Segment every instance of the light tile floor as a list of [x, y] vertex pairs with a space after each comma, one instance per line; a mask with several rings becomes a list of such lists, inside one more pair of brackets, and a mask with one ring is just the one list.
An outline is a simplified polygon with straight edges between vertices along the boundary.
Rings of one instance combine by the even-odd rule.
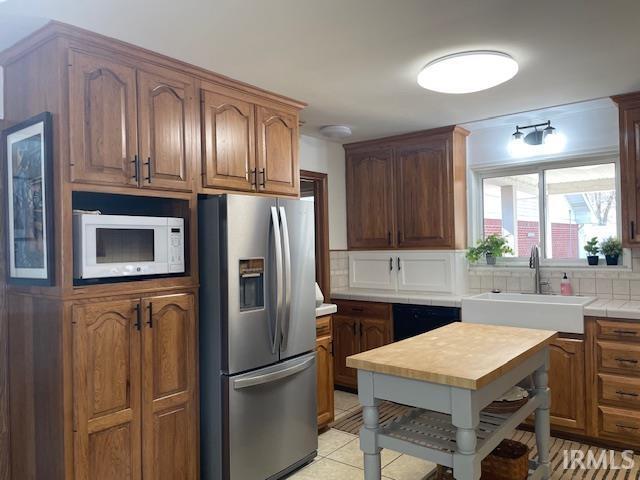
[[[362, 451], [360, 451], [358, 437], [335, 429], [330, 429], [318, 437], [318, 455], [312, 463], [288, 477], [289, 480], [363, 480], [364, 476]], [[423, 480], [436, 468], [435, 464], [389, 450], [383, 450], [381, 454], [383, 480]], [[357, 396], [352, 394], [340, 391], [335, 391], [335, 414], [336, 420], [350, 413], [359, 407]]]

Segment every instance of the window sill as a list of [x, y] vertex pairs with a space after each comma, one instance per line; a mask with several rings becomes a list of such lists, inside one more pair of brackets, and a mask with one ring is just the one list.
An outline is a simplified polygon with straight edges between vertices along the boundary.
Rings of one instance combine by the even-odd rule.
[[[552, 264], [547, 264], [541, 263], [540, 268], [546, 270], [574, 270], [597, 271], [624, 272], [632, 272], [632, 269], [630, 265], [625, 265], [609, 266], [605, 265], [591, 266], [580, 263]], [[469, 265], [470, 270], [486, 271], [514, 269], [515, 270], [530, 269], [528, 262], [506, 262], [504, 263], [497, 263], [496, 265], [476, 264]]]

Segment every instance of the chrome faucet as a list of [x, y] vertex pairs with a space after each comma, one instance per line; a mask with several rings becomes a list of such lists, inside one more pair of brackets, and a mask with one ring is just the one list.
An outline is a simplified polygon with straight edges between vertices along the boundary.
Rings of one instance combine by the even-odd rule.
[[529, 263], [529, 268], [535, 270], [534, 280], [534, 284], [535, 294], [542, 294], [542, 286], [548, 286], [550, 282], [542, 282], [540, 275], [540, 253], [538, 245], [533, 245], [530, 256]]

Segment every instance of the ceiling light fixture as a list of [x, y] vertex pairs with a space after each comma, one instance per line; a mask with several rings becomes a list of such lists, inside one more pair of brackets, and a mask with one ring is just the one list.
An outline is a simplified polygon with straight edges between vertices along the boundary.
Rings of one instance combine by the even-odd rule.
[[327, 125], [320, 128], [321, 134], [329, 138], [334, 139], [343, 139], [352, 136], [352, 131], [350, 127], [343, 125]]
[[[517, 157], [529, 156], [539, 154], [552, 154], [561, 152], [564, 148], [566, 143], [566, 137], [553, 128], [550, 121], [542, 123], [523, 126], [516, 126], [516, 131], [512, 134], [512, 138], [509, 144], [509, 150], [512, 156]], [[521, 130], [526, 130], [531, 129], [534, 130], [525, 135]], [[539, 129], [545, 127], [542, 131]]]
[[419, 72], [417, 80], [419, 85], [426, 89], [444, 93], [458, 94], [475, 92], [491, 88], [507, 81], [515, 76], [518, 71], [518, 63], [508, 54], [496, 51], [470, 51], [444, 56], [429, 63]]

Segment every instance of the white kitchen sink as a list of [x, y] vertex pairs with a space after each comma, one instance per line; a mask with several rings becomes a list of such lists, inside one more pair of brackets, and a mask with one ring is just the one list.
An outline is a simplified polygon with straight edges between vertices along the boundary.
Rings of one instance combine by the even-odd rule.
[[462, 298], [462, 321], [466, 322], [552, 330], [568, 333], [584, 334], [584, 307], [594, 301], [594, 297], [530, 294], [508, 293], [486, 293], [474, 296]]

